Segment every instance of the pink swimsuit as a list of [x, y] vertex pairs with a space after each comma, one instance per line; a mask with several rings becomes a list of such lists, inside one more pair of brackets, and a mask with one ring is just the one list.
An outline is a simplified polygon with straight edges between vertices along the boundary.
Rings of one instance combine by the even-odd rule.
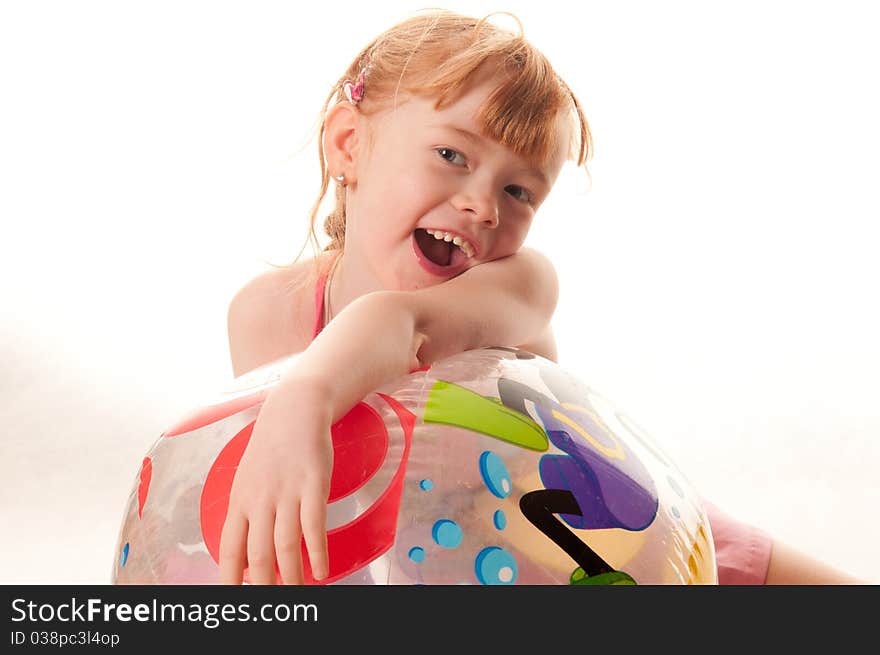
[[325, 272], [318, 277], [316, 284], [315, 296], [316, 320], [312, 339], [314, 340], [322, 330], [324, 326], [323, 322], [324, 312], [324, 296], [327, 273]]
[[[773, 541], [768, 534], [756, 527], [735, 520], [704, 499], [703, 503], [706, 508], [714, 543], [719, 585], [760, 585], [765, 583]], [[323, 330], [324, 294], [327, 274], [323, 273], [317, 280], [315, 294], [316, 322], [313, 334], [313, 339]]]
[[756, 527], [736, 520], [724, 513], [704, 498], [703, 503], [708, 516], [714, 543], [719, 585], [764, 585], [766, 580], [772, 548], [772, 538], [764, 531]]

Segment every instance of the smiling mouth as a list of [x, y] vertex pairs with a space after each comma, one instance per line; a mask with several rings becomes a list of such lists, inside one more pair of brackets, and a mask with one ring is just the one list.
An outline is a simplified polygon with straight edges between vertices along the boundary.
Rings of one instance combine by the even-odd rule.
[[415, 231], [415, 239], [419, 248], [426, 258], [438, 266], [449, 266], [456, 261], [456, 251], [461, 254], [461, 250], [451, 242], [447, 242], [441, 239], [436, 239], [431, 235], [427, 233], [425, 229], [417, 228]]

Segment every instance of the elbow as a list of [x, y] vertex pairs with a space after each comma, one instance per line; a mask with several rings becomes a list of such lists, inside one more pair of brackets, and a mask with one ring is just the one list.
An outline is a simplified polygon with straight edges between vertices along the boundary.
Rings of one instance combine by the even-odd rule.
[[534, 291], [534, 298], [535, 304], [539, 309], [539, 316], [546, 318], [544, 325], [548, 325], [558, 305], [559, 295], [559, 282], [558, 275], [550, 259], [537, 251], [533, 251], [537, 264], [537, 270], [530, 279], [535, 280], [537, 285]]

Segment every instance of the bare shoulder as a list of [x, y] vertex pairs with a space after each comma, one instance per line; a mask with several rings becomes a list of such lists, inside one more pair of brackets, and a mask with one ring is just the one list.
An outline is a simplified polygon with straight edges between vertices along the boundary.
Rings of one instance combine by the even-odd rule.
[[304, 350], [310, 342], [315, 319], [314, 294], [314, 259], [309, 259], [284, 268], [271, 269], [257, 275], [242, 286], [234, 295], [230, 302], [227, 315], [227, 325], [230, 355], [234, 375], [238, 376], [250, 370], [285, 356]]

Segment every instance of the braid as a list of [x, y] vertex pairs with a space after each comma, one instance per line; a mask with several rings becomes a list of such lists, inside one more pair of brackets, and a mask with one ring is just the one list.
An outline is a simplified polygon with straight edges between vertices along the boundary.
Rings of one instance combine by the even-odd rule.
[[346, 217], [344, 197], [345, 197], [345, 188], [340, 184], [336, 189], [336, 204], [334, 210], [325, 218], [324, 225], [325, 234], [331, 238], [331, 242], [324, 250], [340, 250], [344, 247], [345, 237]]

